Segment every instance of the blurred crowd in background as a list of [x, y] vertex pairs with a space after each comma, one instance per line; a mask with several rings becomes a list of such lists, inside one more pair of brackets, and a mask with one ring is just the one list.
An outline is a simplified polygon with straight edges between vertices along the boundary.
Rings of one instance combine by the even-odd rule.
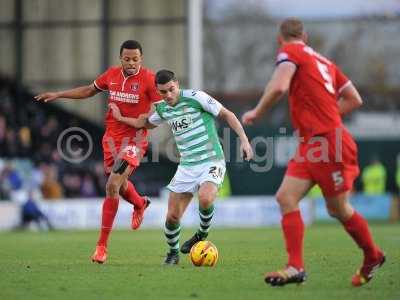
[[16, 103], [12, 87], [9, 82], [3, 82], [0, 89], [0, 199], [9, 199], [13, 197], [15, 191], [23, 190], [39, 190], [43, 198], [48, 199], [87, 197], [98, 197], [104, 195], [105, 178], [102, 161], [99, 157], [99, 153], [94, 153], [94, 159], [86, 161], [83, 165], [75, 165], [64, 162], [57, 148], [57, 139], [64, 128], [81, 124], [78, 120], [70, 117], [64, 111], [63, 116], [63, 125], [61, 125], [56, 115], [34, 102], [30, 95], [26, 95], [26, 100], [23, 105], [25, 109], [21, 110]]

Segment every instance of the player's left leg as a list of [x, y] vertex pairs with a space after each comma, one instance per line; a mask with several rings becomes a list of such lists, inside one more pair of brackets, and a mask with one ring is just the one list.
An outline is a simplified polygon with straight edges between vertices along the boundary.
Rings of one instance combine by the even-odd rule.
[[346, 231], [363, 251], [364, 255], [363, 265], [352, 278], [352, 282], [353, 286], [360, 286], [370, 281], [373, 277], [374, 273], [385, 261], [385, 255], [374, 242], [371, 234], [369, 230], [368, 222], [357, 212], [353, 208], [349, 202], [350, 191], [347, 191], [335, 196], [329, 197], [325, 197], [328, 212], [333, 217], [339, 220], [343, 225]]
[[131, 226], [132, 230], [137, 230], [140, 226], [143, 220], [144, 216], [144, 212], [151, 203], [150, 199], [146, 196], [142, 196], [137, 192], [135, 187], [131, 181], [127, 177], [124, 181], [120, 189], [120, 195], [127, 201], [132, 204], [134, 208], [132, 213]]
[[198, 241], [205, 240], [208, 235], [209, 230], [211, 225], [211, 221], [214, 214], [214, 201], [216, 198], [218, 192], [218, 188], [216, 184], [208, 181], [201, 184], [198, 192], [199, 206], [200, 227], [194, 235], [182, 245], [180, 251], [185, 254], [189, 253], [193, 245], [197, 243]]

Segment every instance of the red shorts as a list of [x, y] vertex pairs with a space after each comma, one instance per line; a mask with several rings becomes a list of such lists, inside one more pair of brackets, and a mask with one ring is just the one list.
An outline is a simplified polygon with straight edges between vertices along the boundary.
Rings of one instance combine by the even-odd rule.
[[313, 137], [307, 142], [300, 143], [296, 153], [295, 157], [290, 160], [286, 171], [286, 175], [303, 179], [308, 179], [313, 181], [320, 186], [322, 192], [325, 197], [332, 197], [344, 192], [352, 189], [354, 181], [359, 174], [359, 169], [357, 155], [357, 146], [349, 132], [344, 128], [340, 128], [335, 131], [319, 136]]
[[110, 174], [112, 170], [114, 163], [119, 159], [123, 159], [127, 161], [129, 165], [135, 169], [139, 166], [140, 162], [147, 150], [148, 145], [147, 141], [143, 142], [138, 145], [133, 141], [117, 142], [114, 143], [112, 139], [105, 135], [102, 141], [104, 160], [104, 169], [106, 174]]

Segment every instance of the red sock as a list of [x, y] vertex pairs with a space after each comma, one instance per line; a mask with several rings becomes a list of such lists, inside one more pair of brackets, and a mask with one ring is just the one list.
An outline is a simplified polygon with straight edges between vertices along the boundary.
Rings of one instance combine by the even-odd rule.
[[288, 265], [295, 267], [297, 269], [304, 269], [303, 256], [303, 250], [304, 228], [304, 224], [299, 210], [297, 210], [286, 214], [282, 216], [281, 225], [283, 230], [287, 253], [288, 253]]
[[107, 243], [109, 235], [112, 229], [114, 219], [117, 212], [119, 203], [119, 199], [117, 198], [106, 197], [103, 203], [102, 212], [102, 216], [100, 236], [97, 245], [107, 246]]
[[124, 192], [122, 192], [120, 193], [122, 197], [129, 202], [134, 205], [135, 208], [142, 208], [145, 203], [143, 197], [139, 195], [134, 186], [129, 180], [127, 186], [127, 187]]
[[367, 260], [374, 260], [378, 257], [379, 253], [379, 249], [373, 241], [371, 233], [370, 233], [367, 221], [358, 212], [354, 211], [354, 212], [350, 219], [342, 223], [345, 229], [361, 249], [363, 250], [365, 259]]

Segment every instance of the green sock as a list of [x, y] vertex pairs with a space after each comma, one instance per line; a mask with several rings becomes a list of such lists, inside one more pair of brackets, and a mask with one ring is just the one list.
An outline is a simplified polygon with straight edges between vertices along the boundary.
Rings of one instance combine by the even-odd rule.
[[198, 235], [203, 239], [205, 239], [208, 235], [209, 230], [211, 225], [211, 221], [214, 213], [214, 205], [212, 204], [211, 206], [205, 209], [199, 206], [200, 226], [197, 232]]
[[178, 252], [179, 248], [179, 244], [180, 232], [181, 228], [179, 223], [175, 224], [170, 223], [166, 222], [165, 225], [164, 230], [165, 236], [171, 252]]

